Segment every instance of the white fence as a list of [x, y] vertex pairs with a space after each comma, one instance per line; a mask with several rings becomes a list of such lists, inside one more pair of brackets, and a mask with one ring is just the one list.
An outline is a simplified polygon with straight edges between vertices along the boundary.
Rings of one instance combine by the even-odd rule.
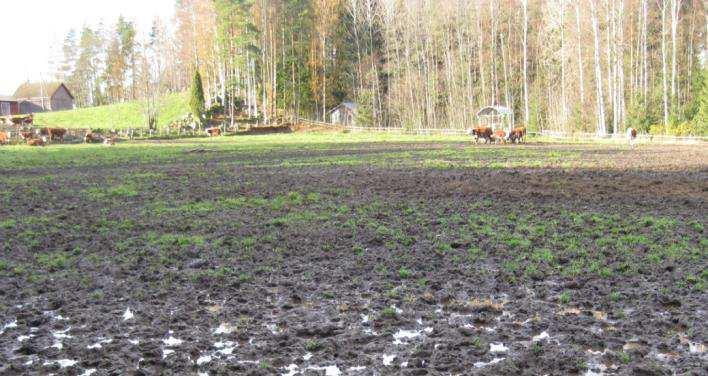
[[[351, 132], [378, 132], [398, 134], [425, 135], [465, 135], [469, 134], [469, 129], [451, 129], [447, 128], [435, 129], [426, 128], [418, 129], [410, 129], [399, 127], [370, 127], [348, 126], [300, 118], [299, 117], [298, 122], [320, 126], [328, 126], [347, 130]], [[625, 134], [619, 134], [609, 135], [602, 137], [596, 134], [579, 132], [571, 133], [556, 131], [543, 130], [539, 132], [527, 132], [531, 136], [568, 141], [619, 141], [624, 142], [628, 139]], [[697, 143], [708, 142], [708, 137], [690, 136], [683, 137], [679, 136], [649, 135], [647, 134], [639, 134], [637, 138], [638, 142], [675, 143], [695, 144]]]

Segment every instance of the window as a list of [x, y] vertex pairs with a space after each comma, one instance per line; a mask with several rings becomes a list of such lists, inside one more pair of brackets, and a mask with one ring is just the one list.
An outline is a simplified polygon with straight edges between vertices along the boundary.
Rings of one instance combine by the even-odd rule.
[[3, 102], [1, 103], [0, 104], [0, 116], [7, 116], [11, 115], [10, 104], [11, 103]]

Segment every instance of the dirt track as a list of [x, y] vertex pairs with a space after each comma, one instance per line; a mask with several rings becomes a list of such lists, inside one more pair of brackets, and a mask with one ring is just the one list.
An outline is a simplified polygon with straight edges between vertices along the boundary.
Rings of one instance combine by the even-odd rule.
[[[708, 151], [698, 146], [645, 147], [635, 151], [577, 145], [528, 145], [515, 148], [517, 153], [576, 153], [569, 166], [523, 164], [507, 168], [457, 167], [468, 144], [350, 144], [322, 151], [282, 150], [258, 157], [207, 152], [186, 163], [140, 163], [133, 166], [63, 167], [56, 172], [40, 167], [8, 172], [0, 217], [15, 220], [0, 223], [3, 265], [0, 269], [0, 374], [81, 374], [92, 369], [100, 374], [350, 374], [354, 375], [543, 374], [705, 374], [708, 370], [705, 291], [708, 239], [705, 232], [708, 192]], [[324, 159], [323, 163], [284, 165], [282, 161]], [[342, 158], [371, 158], [371, 163], [343, 164]], [[449, 168], [426, 168], [430, 158], [449, 164]], [[496, 154], [483, 145], [480, 158]], [[390, 154], [410, 152], [398, 161]]]

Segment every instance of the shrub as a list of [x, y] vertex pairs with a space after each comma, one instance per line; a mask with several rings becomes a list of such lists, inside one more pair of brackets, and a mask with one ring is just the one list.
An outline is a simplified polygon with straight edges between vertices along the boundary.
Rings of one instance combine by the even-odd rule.
[[205, 103], [203, 87], [202, 83], [202, 79], [200, 73], [197, 68], [194, 76], [191, 88], [190, 89], [189, 104], [190, 110], [196, 120], [198, 124], [203, 125], [204, 121], [205, 109]]

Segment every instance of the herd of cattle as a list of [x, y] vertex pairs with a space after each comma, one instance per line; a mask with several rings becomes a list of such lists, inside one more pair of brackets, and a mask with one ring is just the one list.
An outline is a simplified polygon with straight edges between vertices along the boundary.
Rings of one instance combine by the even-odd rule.
[[524, 141], [527, 133], [525, 127], [518, 127], [511, 130], [508, 135], [504, 130], [493, 131], [492, 127], [479, 127], [472, 129], [469, 133], [474, 139], [476, 144], [481, 141], [487, 143], [503, 143], [507, 142], [516, 143], [520, 143]]
[[[49, 143], [56, 141], [63, 143], [67, 133], [67, 129], [63, 128], [54, 128], [50, 127], [32, 128], [34, 120], [33, 115], [29, 115], [24, 117], [17, 117], [3, 118], [3, 123], [9, 123], [18, 127], [17, 133], [20, 139], [30, 146], [44, 146]], [[83, 139], [85, 143], [102, 143], [106, 145], [115, 145], [116, 136], [110, 136], [106, 137], [102, 135], [96, 134], [89, 131], [84, 135]], [[0, 145], [9, 143], [10, 139], [10, 134], [4, 131], [0, 131]]]

